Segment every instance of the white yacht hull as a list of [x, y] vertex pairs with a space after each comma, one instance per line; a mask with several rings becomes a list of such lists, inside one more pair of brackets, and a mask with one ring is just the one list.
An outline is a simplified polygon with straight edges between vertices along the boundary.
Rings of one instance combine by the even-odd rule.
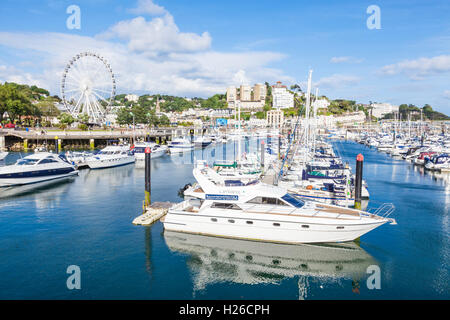
[[[316, 243], [343, 242], [352, 241], [356, 239], [387, 222], [383, 220], [366, 223], [360, 221], [351, 221], [347, 223], [343, 221], [338, 224], [328, 224], [318, 221], [311, 221], [315, 218], [281, 217], [278, 215], [264, 214], [264, 218], [259, 214], [248, 214], [234, 216], [232, 211], [223, 216], [211, 215], [206, 215], [198, 213], [188, 214], [181, 211], [174, 211], [170, 210], [163, 220], [165, 230], [212, 236], [259, 241], [282, 243], [291, 243], [295, 244], [306, 243]], [[217, 219], [216, 223], [210, 219]], [[246, 221], [254, 222], [250, 225]], [[280, 226], [273, 226], [277, 222]], [[308, 228], [301, 227], [306, 224]], [[337, 229], [337, 227], [343, 227], [343, 229]], [[228, 221], [233, 219], [234, 223]]]
[[135, 157], [133, 156], [126, 156], [128, 157], [114, 158], [92, 159], [88, 159], [86, 162], [88, 166], [92, 169], [98, 169], [115, 167], [125, 165], [131, 164], [135, 162]]
[[194, 145], [190, 145], [192, 146], [186, 146], [180, 147], [182, 146], [173, 147], [169, 147], [169, 151], [171, 154], [178, 153], [190, 152], [190, 151], [194, 150]]
[[64, 174], [58, 175], [52, 175], [39, 177], [19, 178], [13, 178], [9, 179], [1, 178], [0, 181], [0, 188], [7, 187], [26, 185], [39, 183], [49, 181], [61, 179], [77, 175], [79, 171], [72, 171], [72, 172]]
[[[167, 153], [167, 149], [151, 153], [151, 159], [153, 159], [161, 157], [165, 154]], [[137, 161], [144, 161], [145, 159], [145, 153], [135, 153], [135, 157]]]

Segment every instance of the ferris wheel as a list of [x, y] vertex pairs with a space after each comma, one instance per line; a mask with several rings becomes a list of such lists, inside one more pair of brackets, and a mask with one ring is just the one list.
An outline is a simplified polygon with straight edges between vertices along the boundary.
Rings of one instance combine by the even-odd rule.
[[106, 112], [109, 110], [115, 95], [116, 89], [116, 84], [114, 75], [110, 65], [106, 59], [97, 54], [88, 52], [84, 52], [77, 55], [70, 60], [64, 70], [61, 83], [61, 94], [63, 103], [72, 116], [76, 118], [82, 114], [88, 114], [90, 122], [99, 124], [104, 120]]

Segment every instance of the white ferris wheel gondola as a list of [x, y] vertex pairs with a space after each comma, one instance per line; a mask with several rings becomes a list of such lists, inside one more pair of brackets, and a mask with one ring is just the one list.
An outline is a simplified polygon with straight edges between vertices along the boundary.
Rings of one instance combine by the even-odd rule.
[[105, 58], [97, 54], [89, 52], [83, 52], [72, 58], [67, 65], [64, 70], [61, 83], [61, 94], [63, 103], [72, 116], [77, 117], [81, 114], [88, 114], [90, 122], [99, 124], [103, 122], [106, 113], [109, 109], [115, 96], [116, 88], [116, 83], [114, 74], [110, 65]]

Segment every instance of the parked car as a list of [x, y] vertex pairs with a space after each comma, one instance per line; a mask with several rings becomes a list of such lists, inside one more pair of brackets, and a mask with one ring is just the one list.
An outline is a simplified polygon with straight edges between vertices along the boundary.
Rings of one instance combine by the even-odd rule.
[[5, 124], [4, 127], [5, 128], [15, 128], [15, 124], [11, 123], [7, 123], [9, 124]]

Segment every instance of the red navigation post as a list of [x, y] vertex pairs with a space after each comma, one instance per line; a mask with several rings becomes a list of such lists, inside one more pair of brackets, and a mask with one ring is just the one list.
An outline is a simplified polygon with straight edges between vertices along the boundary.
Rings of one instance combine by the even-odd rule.
[[355, 188], [355, 208], [360, 210], [361, 209], [362, 191], [362, 184], [363, 168], [363, 164], [364, 158], [362, 154], [358, 154], [356, 160], [356, 167]]

